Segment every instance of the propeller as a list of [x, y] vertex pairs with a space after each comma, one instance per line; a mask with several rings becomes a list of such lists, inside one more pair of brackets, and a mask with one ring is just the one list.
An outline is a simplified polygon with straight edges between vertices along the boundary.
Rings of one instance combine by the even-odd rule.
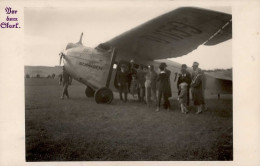
[[[78, 45], [82, 45], [82, 41], [83, 33], [82, 31], [79, 41], [76, 43], [68, 43], [67, 48], [66, 46], [66, 50], [71, 48], [78, 47]], [[64, 49], [63, 51], [59, 53], [60, 58], [59, 60], [59, 64], [60, 66], [63, 58], [64, 58], [65, 54], [64, 53]]]
[[82, 31], [80, 38], [80, 39], [77, 43], [77, 44], [81, 44], [82, 46], [82, 41], [83, 33]]
[[64, 55], [62, 51], [61, 53], [59, 53], [60, 58], [59, 61], [59, 65], [61, 65], [61, 62]]

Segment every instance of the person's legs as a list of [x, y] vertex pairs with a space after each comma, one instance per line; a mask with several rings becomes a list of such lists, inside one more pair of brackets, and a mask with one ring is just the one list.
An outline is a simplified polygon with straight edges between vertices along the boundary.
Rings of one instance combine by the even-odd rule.
[[137, 96], [138, 95], [137, 90], [138, 92], [138, 88], [136, 87], [134, 87], [133, 90], [133, 94], [132, 95], [135, 100]]
[[207, 109], [205, 101], [205, 90], [203, 88], [202, 93], [202, 110], [204, 111], [208, 110]]
[[192, 104], [191, 109], [196, 111], [197, 107], [195, 103], [195, 100], [196, 96], [195, 98], [195, 93], [193, 88], [190, 88], [191, 98], [192, 103], [193, 101], [193, 106]]
[[62, 85], [63, 83], [62, 95], [61, 94], [61, 99], [64, 99], [64, 94], [65, 96], [64, 92], [65, 84], [63, 81]]
[[138, 101], [141, 101], [141, 93], [140, 95], [141, 91], [140, 89], [141, 89], [138, 83], [137, 93], [138, 99]]
[[142, 103], [143, 99], [143, 90], [141, 86], [140, 87], [140, 100]]
[[158, 98], [157, 107], [156, 111], [159, 111], [161, 103], [162, 95], [162, 91], [160, 89], [158, 92]]
[[189, 89], [191, 88], [187, 87], [187, 106], [189, 106], [190, 98], [190, 90]]
[[124, 101], [127, 102], [127, 100], [128, 88], [126, 84], [124, 87]]
[[66, 96], [68, 97], [68, 92], [67, 87], [68, 89], [68, 83], [64, 82], [63, 85], [63, 91], [61, 99], [62, 98], [63, 100], [64, 96]]
[[197, 106], [197, 110], [196, 114], [198, 114], [202, 112], [202, 104], [201, 104]]
[[184, 113], [184, 110], [182, 102], [180, 105], [181, 107], [181, 112]]
[[146, 104], [149, 106], [151, 102], [151, 88], [152, 87], [148, 86], [145, 88], [145, 96]]
[[68, 86], [67, 84], [65, 94], [67, 97], [68, 98], [69, 98], [68, 87]]
[[170, 108], [169, 95], [166, 93], [163, 94], [164, 100], [165, 108], [169, 110], [170, 110]]
[[157, 102], [157, 97], [156, 92], [156, 88], [151, 88], [151, 95], [152, 99], [156, 104]]
[[131, 75], [128, 81], [128, 88], [127, 90], [130, 94], [130, 90], [132, 81], [132, 77]]
[[145, 93], [145, 88], [142, 84], [140, 92], [141, 98], [142, 103], [144, 101]]
[[145, 86], [145, 99], [147, 103], [148, 100], [148, 86]]
[[69, 83], [68, 81], [66, 90], [67, 98], [69, 98], [69, 92], [68, 91]]
[[121, 85], [118, 87], [119, 89], [120, 100], [123, 100], [122, 95], [122, 85]]
[[183, 110], [185, 114], [188, 112], [187, 106], [186, 103], [183, 103]]
[[145, 86], [143, 86], [143, 95], [145, 101], [145, 97], [146, 91]]
[[147, 105], [149, 105], [149, 101], [147, 100], [149, 100], [148, 97], [149, 99], [148, 92], [148, 88], [150, 88], [146, 86], [145, 89], [145, 100]]
[[188, 112], [187, 109], [186, 103], [181, 103], [181, 112], [186, 114]]
[[[150, 104], [152, 100], [151, 99], [151, 86], [147, 89], [148, 93], [148, 101]], [[145, 91], [146, 91], [146, 90], [145, 89]]]

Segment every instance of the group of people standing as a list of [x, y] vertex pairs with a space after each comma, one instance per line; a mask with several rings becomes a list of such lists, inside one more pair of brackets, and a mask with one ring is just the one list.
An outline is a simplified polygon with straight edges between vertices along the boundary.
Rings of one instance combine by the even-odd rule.
[[[152, 65], [149, 66], [148, 69], [142, 66], [139, 66], [138, 69], [135, 68], [133, 59], [130, 62], [130, 69], [128, 69], [128, 66], [124, 64], [119, 65], [120, 69], [120, 70], [117, 74], [117, 79], [120, 98], [123, 102], [127, 102], [127, 96], [128, 92], [130, 92], [134, 98], [138, 97], [138, 101], [143, 102], [145, 102], [149, 107], [152, 103], [152, 100], [156, 102], [158, 106], [158, 111], [157, 109], [158, 112], [160, 107], [162, 96], [164, 99], [164, 105], [166, 109], [170, 109], [170, 103], [168, 99], [171, 95], [170, 80], [170, 76], [171, 72], [165, 68], [168, 66], [164, 63], [161, 63], [159, 67], [161, 72], [159, 74], [154, 70], [154, 66]], [[123, 96], [124, 93], [124, 98]]]
[[[120, 70], [117, 74], [117, 79], [120, 98], [123, 102], [127, 102], [127, 95], [129, 91], [134, 98], [138, 97], [138, 101], [146, 103], [150, 107], [153, 102], [156, 103], [156, 111], [160, 111], [162, 98], [164, 99], [163, 107], [169, 111], [171, 107], [169, 99], [172, 95], [171, 88], [171, 84], [170, 79], [171, 71], [167, 69], [166, 63], [161, 63], [159, 66], [159, 72], [157, 73], [154, 69], [153, 65], [148, 66], [148, 69], [142, 66], [137, 69], [136, 70], [133, 59], [130, 62], [130, 69], [127, 65], [123, 64], [119, 65]], [[190, 93], [191, 91], [193, 103], [197, 108], [197, 113], [201, 113], [205, 105], [204, 97], [205, 79], [204, 75], [199, 67], [199, 62], [193, 62], [193, 70], [192, 74], [188, 73], [186, 64], [181, 65], [181, 74], [179, 74], [177, 83], [178, 93], [178, 99], [180, 103], [181, 113], [187, 113], [190, 99]]]
[[192, 67], [193, 69], [192, 74], [191, 74], [187, 71], [187, 67], [184, 63], [181, 67], [181, 73], [178, 78], [177, 84], [178, 92], [178, 99], [180, 103], [181, 107], [181, 111], [186, 114], [188, 111], [187, 107], [189, 106], [190, 97], [190, 93], [191, 91], [193, 101], [195, 106], [197, 107], [197, 112], [195, 113], [200, 113], [204, 110], [206, 110], [205, 102], [204, 97], [204, 93], [206, 81], [204, 74], [200, 68], [199, 69], [199, 64], [198, 62], [194, 62]]
[[[121, 101], [127, 102], [127, 96], [129, 92], [131, 93], [134, 98], [138, 97], [138, 101], [146, 103], [150, 107], [152, 103], [156, 103], [156, 111], [160, 111], [162, 98], [164, 99], [163, 107], [170, 111], [171, 107], [169, 99], [172, 95], [170, 77], [171, 71], [167, 69], [166, 63], [161, 63], [159, 66], [159, 70], [158, 74], [154, 69], [155, 66], [151, 65], [146, 68], [140, 65], [138, 69], [135, 68], [134, 60], [130, 60], [130, 68], [125, 64], [121, 64], [119, 67], [119, 72], [117, 72], [117, 84]], [[186, 114], [188, 111], [189, 104], [190, 98], [190, 91], [191, 93], [194, 104], [197, 108], [197, 113], [201, 113], [202, 111], [206, 109], [204, 99], [205, 79], [204, 75], [202, 71], [199, 67], [199, 63], [194, 61], [193, 66], [193, 70], [191, 74], [187, 71], [187, 64], [182, 64], [181, 68], [181, 72], [178, 77], [177, 85], [178, 93], [178, 99], [180, 104], [181, 112]], [[68, 90], [68, 86], [71, 85], [72, 79], [70, 75], [66, 71], [63, 66], [63, 72], [60, 76], [59, 83], [63, 85], [63, 90], [61, 98], [63, 100], [65, 96], [69, 98]]]

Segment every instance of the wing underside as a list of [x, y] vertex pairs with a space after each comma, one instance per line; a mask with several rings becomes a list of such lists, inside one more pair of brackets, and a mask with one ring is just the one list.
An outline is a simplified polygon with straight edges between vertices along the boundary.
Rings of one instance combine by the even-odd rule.
[[180, 8], [160, 16], [145, 23], [112, 39], [107, 42], [103, 43], [98, 47], [116, 47], [119, 54], [137, 57], [143, 59], [152, 60], [179, 57], [188, 54], [202, 44], [209, 45], [214, 45], [223, 42], [232, 38], [232, 16], [229, 14], [197, 8], [186, 7], [184, 8]]

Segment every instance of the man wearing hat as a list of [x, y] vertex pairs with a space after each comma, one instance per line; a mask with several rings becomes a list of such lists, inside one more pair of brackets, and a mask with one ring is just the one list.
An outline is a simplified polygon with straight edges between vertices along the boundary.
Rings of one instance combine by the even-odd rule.
[[[127, 66], [125, 64], [121, 64], [120, 68], [120, 72], [118, 72], [117, 77], [119, 90], [120, 100], [124, 102], [127, 102], [128, 85], [128, 77]], [[122, 93], [124, 93], [124, 98], [123, 100]]]
[[62, 81], [63, 86], [63, 90], [62, 94], [61, 99], [65, 99], [64, 98], [66, 95], [68, 99], [69, 97], [68, 88], [70, 84], [71, 86], [72, 78], [66, 70], [64, 66], [63, 67], [63, 71], [61, 76], [60, 81]]
[[180, 94], [180, 84], [185, 82], [186, 84], [187, 82], [187, 106], [189, 106], [189, 102], [190, 98], [189, 92], [191, 81], [191, 75], [187, 70], [187, 66], [186, 64], [182, 64], [181, 69], [181, 75], [180, 73], [178, 79], [177, 83], [178, 95]]
[[166, 68], [167, 67], [166, 63], [161, 63], [165, 66], [165, 70], [167, 74], [168, 78], [168, 85], [169, 93], [169, 97], [172, 97], [171, 84], [170, 79], [171, 71]]
[[191, 85], [192, 89], [192, 97], [194, 104], [195, 107], [197, 107], [197, 111], [196, 113], [198, 114], [202, 112], [204, 101], [203, 93], [202, 80], [202, 73], [201, 69], [198, 68], [195, 73], [196, 74], [193, 80], [192, 81]]
[[158, 84], [158, 100], [156, 112], [160, 110], [161, 100], [163, 96], [164, 99], [164, 108], [170, 110], [170, 103], [168, 98], [171, 97], [172, 93], [171, 92], [170, 76], [171, 72], [165, 68], [167, 67], [166, 63], [161, 63], [159, 67], [160, 71], [160, 72], [157, 78]]
[[130, 62], [130, 66], [128, 78], [128, 87], [129, 91], [130, 89], [132, 78], [135, 74], [135, 77], [137, 75], [137, 71], [134, 65], [134, 63], [135, 63], [133, 59], [131, 59]]
[[196, 75], [196, 72], [199, 67], [199, 63], [197, 62], [193, 62], [192, 69], [193, 67], [193, 71], [191, 77], [192, 77], [192, 81], [193, 79]]
[[[193, 68], [192, 76], [190, 77], [192, 77], [192, 81], [195, 79], [197, 74], [198, 70], [200, 70], [202, 83], [202, 109], [205, 110], [207, 109], [205, 104], [204, 93], [204, 92], [206, 88], [206, 80], [205, 76], [203, 72], [199, 67], [199, 63], [197, 62], [193, 62], [192, 68]], [[193, 95], [193, 91], [191, 87], [191, 92]]]

